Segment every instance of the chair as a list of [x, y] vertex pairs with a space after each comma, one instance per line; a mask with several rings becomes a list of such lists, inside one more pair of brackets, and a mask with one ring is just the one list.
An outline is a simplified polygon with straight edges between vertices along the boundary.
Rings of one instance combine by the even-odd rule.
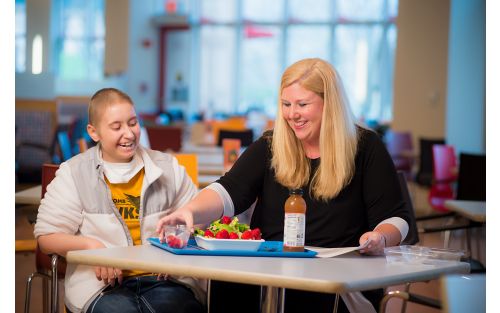
[[[29, 313], [31, 294], [31, 285], [33, 278], [40, 277], [44, 280], [43, 289], [43, 296], [44, 312], [50, 304], [50, 311], [48, 312], [54, 313], [58, 312], [59, 301], [58, 296], [58, 280], [64, 278], [66, 266], [65, 259], [60, 257], [56, 254], [50, 255], [44, 254], [37, 245], [35, 250], [36, 264], [36, 272], [32, 273], [28, 278], [26, 288], [25, 308], [23, 312]], [[52, 164], [43, 164], [42, 169], [42, 199], [45, 194], [48, 184], [52, 181], [59, 166]], [[49, 290], [50, 292], [50, 302], [49, 299]], [[48, 286], [48, 282], [50, 282], [50, 287]]]
[[411, 177], [413, 166], [413, 147], [412, 136], [410, 132], [398, 132], [390, 130], [385, 133], [385, 141], [387, 149], [393, 161], [397, 171], [403, 171], [408, 178]]
[[182, 129], [178, 127], [168, 126], [146, 126], [147, 135], [149, 140], [150, 148], [154, 150], [164, 151], [169, 150], [176, 152], [181, 151], [182, 141]]
[[420, 185], [429, 187], [432, 185], [433, 171], [433, 163], [432, 146], [436, 144], [445, 144], [445, 139], [441, 139], [419, 138], [419, 168], [416, 175], [416, 182]]
[[84, 138], [80, 138], [77, 140], [78, 148], [79, 153], [85, 152], [88, 148], [88, 143], [86, 139]]
[[459, 166], [457, 183], [456, 194], [456, 200], [486, 201], [486, 156], [484, 155], [461, 153], [459, 157]]
[[190, 177], [195, 185], [199, 188], [198, 173], [198, 168], [197, 155], [195, 154], [181, 154], [178, 153], [173, 155], [177, 158], [179, 164], [185, 167], [187, 173]]
[[457, 179], [457, 162], [454, 147], [449, 145], [433, 145], [432, 152], [433, 150], [433, 162], [434, 168], [433, 181], [429, 192], [428, 199], [430, 204], [433, 209], [439, 212], [448, 212], [449, 210], [444, 207], [444, 202], [454, 198], [453, 184]]
[[15, 136], [16, 143], [15, 150], [16, 176], [19, 182], [28, 182], [40, 184], [42, 164], [52, 162], [55, 134], [58, 123], [56, 102], [51, 100], [26, 100], [16, 99], [15, 107], [15, 127], [16, 131]]
[[379, 312], [382, 313], [386, 312], [386, 306], [388, 301], [393, 298], [400, 298], [405, 302], [407, 301], [441, 310], [446, 313], [479, 312], [486, 312], [486, 274], [475, 274], [473, 275], [448, 275], [440, 278], [441, 292], [442, 295], [441, 300], [419, 295], [406, 291], [392, 291], [385, 295], [381, 302]]
[[238, 131], [229, 130], [221, 129], [219, 132], [217, 143], [217, 146], [222, 146], [222, 143], [223, 139], [228, 139], [226, 138], [235, 139], [239, 139], [241, 142], [241, 146], [246, 147], [250, 145], [253, 141], [253, 130], [249, 129]]

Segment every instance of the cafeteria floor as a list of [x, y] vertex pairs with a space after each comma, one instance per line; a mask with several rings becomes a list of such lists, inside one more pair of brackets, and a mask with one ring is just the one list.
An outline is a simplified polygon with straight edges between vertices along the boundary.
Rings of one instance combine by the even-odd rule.
[[[24, 307], [26, 280], [30, 273], [34, 271], [35, 257], [33, 252], [17, 252], [15, 256], [15, 313], [23, 313]], [[16, 208], [15, 233], [15, 239], [33, 239], [33, 227], [29, 221], [34, 221], [36, 217], [36, 207], [24, 207], [22, 208]], [[422, 215], [431, 212], [426, 200], [427, 190], [414, 184], [410, 184], [410, 191], [413, 197], [414, 205], [417, 215]], [[439, 298], [440, 292], [439, 280], [412, 284], [410, 291], [419, 294], [435, 298]], [[32, 287], [31, 306], [30, 311], [34, 313], [42, 312], [42, 296], [40, 279], [35, 279]], [[432, 233], [420, 235], [420, 245], [432, 247], [443, 247], [443, 236], [439, 233]], [[477, 256], [479, 251], [479, 260], [486, 265], [485, 254], [485, 229], [477, 229], [473, 237], [477, 237], [482, 238], [479, 245], [473, 245], [474, 256]], [[454, 231], [450, 244], [450, 248], [466, 248], [463, 231]], [[411, 313], [428, 313], [441, 312], [438, 310], [411, 303], [408, 303], [406, 312]], [[393, 313], [401, 311], [401, 300], [394, 299], [389, 302], [386, 312]], [[392, 290], [403, 290], [403, 286], [396, 286], [389, 288]], [[438, 221], [426, 222], [430, 225], [443, 221]], [[63, 283], [61, 283], [60, 295], [63, 295]], [[61, 312], [64, 312], [61, 300]]]

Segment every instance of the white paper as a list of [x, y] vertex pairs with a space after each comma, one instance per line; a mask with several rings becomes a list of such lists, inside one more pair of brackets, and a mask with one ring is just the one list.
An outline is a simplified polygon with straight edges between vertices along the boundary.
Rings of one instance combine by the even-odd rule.
[[316, 257], [321, 258], [329, 258], [341, 255], [367, 247], [370, 241], [368, 240], [362, 245], [354, 247], [331, 248], [315, 247], [307, 246], [306, 249], [317, 252], [317, 253]]

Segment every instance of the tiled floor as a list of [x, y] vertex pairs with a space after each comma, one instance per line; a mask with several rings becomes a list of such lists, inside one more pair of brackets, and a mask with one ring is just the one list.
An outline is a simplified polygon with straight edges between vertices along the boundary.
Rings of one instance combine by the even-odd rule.
[[[16, 296], [15, 303], [15, 313], [22, 313], [24, 309], [25, 292], [26, 280], [30, 273], [34, 271], [35, 258], [33, 252], [21, 252], [16, 254], [15, 259], [15, 276], [16, 274], [15, 291]], [[33, 220], [37, 208], [16, 208], [16, 239], [28, 239], [33, 238], [33, 228], [27, 220]], [[426, 190], [420, 187], [410, 185], [410, 191], [412, 194], [417, 215], [424, 214], [430, 212], [426, 197]], [[429, 282], [415, 283], [411, 285], [411, 291], [418, 294], [435, 298], [439, 298], [440, 292], [439, 281], [431, 281]], [[36, 279], [32, 287], [31, 312], [42, 312], [42, 305], [41, 286], [40, 279]], [[479, 245], [472, 245], [474, 255], [478, 257], [481, 262], [486, 265], [485, 254], [485, 229], [478, 229], [472, 238], [482, 238]], [[440, 233], [424, 234], [420, 239], [420, 245], [432, 247], [442, 247], [443, 243], [443, 239]], [[462, 231], [455, 231], [450, 242], [450, 248], [465, 248], [464, 235]], [[438, 310], [410, 303], [407, 306], [406, 312], [411, 313], [430, 313], [441, 312]], [[389, 302], [388, 307], [386, 312], [393, 313], [400, 312], [402, 300], [394, 299]], [[390, 290], [403, 290], [404, 286], [392, 286]], [[440, 223], [443, 221], [433, 221], [433, 223]], [[60, 293], [62, 296], [62, 288]]]

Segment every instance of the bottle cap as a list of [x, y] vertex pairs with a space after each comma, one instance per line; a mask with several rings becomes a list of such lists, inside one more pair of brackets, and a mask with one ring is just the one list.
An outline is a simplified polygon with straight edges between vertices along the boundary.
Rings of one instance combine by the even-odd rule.
[[293, 195], [291, 194], [298, 195], [303, 195], [303, 191], [300, 187], [299, 189], [290, 189], [290, 194]]

